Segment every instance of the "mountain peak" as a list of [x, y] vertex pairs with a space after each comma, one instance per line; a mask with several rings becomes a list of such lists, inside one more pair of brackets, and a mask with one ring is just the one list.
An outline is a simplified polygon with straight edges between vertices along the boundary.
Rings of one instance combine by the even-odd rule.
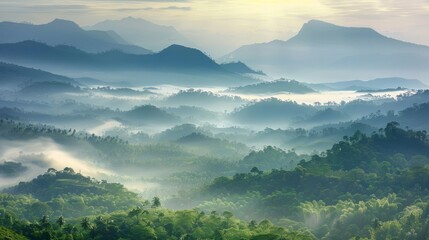
[[217, 64], [209, 57], [199, 50], [198, 49], [186, 47], [181, 45], [173, 44], [163, 50], [154, 56], [156, 56], [160, 62], [161, 60], [165, 64], [169, 64], [176, 67], [178, 66], [187, 68], [190, 67], [194, 69], [207, 69], [219, 71], [225, 70]]
[[347, 43], [352, 45], [355, 44], [367, 44], [368, 41], [375, 42], [379, 42], [385, 38], [387, 38], [370, 28], [362, 27], [347, 27], [341, 26], [326, 22], [318, 20], [311, 20], [304, 24], [299, 32], [296, 36], [289, 40], [289, 42], [301, 43], [308, 44], [342, 44]]
[[340, 27], [334, 24], [323, 21], [321, 20], [313, 19], [311, 20], [310, 20], [306, 23], [305, 23], [303, 27]]
[[137, 18], [130, 16], [127, 17], [120, 20], [118, 20], [124, 22], [129, 23], [139, 23], [152, 24], [151, 22], [141, 18]]
[[64, 28], [68, 28], [81, 29], [79, 25], [74, 22], [69, 20], [59, 19], [55, 19], [51, 22], [46, 24], [46, 25], [51, 26], [59, 27]]
[[160, 52], [159, 54], [167, 55], [170, 54], [177, 54], [188, 53], [200, 54], [204, 55], [201, 51], [197, 49], [191, 48], [176, 44], [173, 44], [171, 45]]
[[311, 20], [306, 23], [303, 26], [298, 34], [298, 35], [302, 34], [315, 33], [332, 33], [341, 31], [347, 33], [355, 32], [361, 34], [375, 34], [380, 35], [374, 30], [370, 28], [360, 27], [345, 27], [319, 20]]

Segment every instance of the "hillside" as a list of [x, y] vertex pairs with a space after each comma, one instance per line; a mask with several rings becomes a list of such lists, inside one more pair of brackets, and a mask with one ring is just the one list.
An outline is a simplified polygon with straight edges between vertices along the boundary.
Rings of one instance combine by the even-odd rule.
[[[276, 219], [280, 222], [292, 224], [300, 223], [311, 228], [318, 238], [335, 239], [348, 239], [358, 236], [362, 237], [377, 236], [376, 239], [386, 239], [393, 236], [401, 236], [406, 239], [407, 229], [413, 228], [415, 232], [412, 238], [417, 239], [428, 234], [426, 220], [429, 207], [426, 194], [429, 190], [428, 180], [429, 148], [426, 132], [401, 129], [396, 123], [390, 123], [381, 131], [370, 136], [357, 132], [336, 144], [323, 155], [314, 155], [310, 161], [301, 161], [296, 169], [291, 171], [275, 169], [263, 172], [255, 168], [248, 173], [239, 173], [230, 178], [221, 177], [215, 180], [206, 190], [206, 194], [224, 198], [220, 201], [212, 200], [203, 202], [200, 207], [231, 209], [229, 206], [233, 207], [235, 212], [243, 212], [244, 216]], [[248, 198], [251, 194], [255, 201], [239, 206], [235, 205], [235, 201]], [[417, 215], [417, 219], [412, 226], [406, 224]], [[250, 214], [246, 211], [249, 207], [258, 210]], [[420, 213], [411, 217], [411, 208]], [[396, 225], [394, 233], [389, 230], [392, 223]], [[379, 222], [379, 226], [373, 229], [374, 219]], [[422, 202], [415, 203], [421, 199], [426, 199]]]
[[37, 82], [28, 85], [20, 90], [18, 93], [27, 96], [42, 96], [54, 94], [76, 93], [82, 92], [82, 90], [78, 87], [72, 85], [68, 83], [54, 82]]
[[[20, 217], [30, 220], [38, 219], [44, 215], [50, 215], [54, 217], [58, 217], [62, 215], [69, 217], [80, 217], [95, 214], [104, 214], [119, 210], [126, 210], [144, 202], [138, 195], [125, 189], [121, 184], [115, 183], [109, 183], [105, 181], [100, 181], [87, 177], [75, 172], [72, 168], [68, 167], [62, 170], [56, 170], [51, 168], [44, 174], [28, 182], [21, 182], [16, 186], [3, 190], [0, 194], [0, 202], [6, 203], [8, 201], [22, 201], [21, 203], [14, 207], [7, 209], [9, 210], [18, 213]], [[10, 199], [5, 198], [5, 194], [13, 195]], [[31, 201], [23, 201], [22, 200], [27, 198]], [[60, 201], [61, 208], [57, 205]]]
[[369, 28], [344, 27], [316, 20], [311, 20], [303, 25], [298, 34], [286, 41], [276, 40], [266, 43], [261, 43], [244, 46], [223, 57], [219, 61], [242, 61], [267, 73], [277, 75], [282, 75], [286, 74], [290, 77], [311, 82], [320, 82], [328, 80], [339, 80], [349, 77], [350, 73], [363, 79], [373, 77], [397, 75], [412, 78], [427, 78], [427, 73], [429, 54], [429, 47], [405, 42], [386, 37]]
[[140, 47], [127, 44], [121, 37], [114, 32], [110, 31], [86, 31], [81, 28], [75, 23], [71, 21], [59, 19], [56, 19], [51, 22], [46, 24], [36, 25], [24, 23], [4, 22], [0, 22], [0, 34], [2, 37], [0, 43], [16, 43], [29, 40], [41, 42], [54, 46], [59, 45], [65, 45], [72, 46], [84, 51], [95, 53], [113, 50], [114, 49], [130, 53], [147, 54], [152, 52], [148, 50]]
[[266, 74], [260, 71], [256, 71], [252, 69], [243, 63], [241, 62], [232, 62], [228, 63], [224, 63], [220, 64], [223, 68], [231, 72], [241, 74], [253, 74], [266, 76], [264, 75]]
[[302, 94], [316, 92], [314, 90], [304, 84], [294, 80], [289, 80], [282, 79], [274, 81], [268, 82], [263, 82], [255, 84], [231, 88], [228, 91], [245, 94], [265, 94], [270, 95], [268, 94], [289, 93], [293, 93]]
[[[134, 84], [139, 86], [146, 84], [169, 84], [191, 86], [235, 86], [257, 82], [257, 80], [229, 72], [223, 68], [199, 50], [176, 45], [172, 45], [158, 53], [141, 55], [137, 54], [129, 54], [115, 50], [101, 53], [87, 53], [73, 47], [61, 45], [54, 47], [45, 44], [32, 41], [24, 41], [26, 42], [14, 43], [0, 44], [0, 61], [4, 61], [16, 64], [46, 69], [51, 71], [62, 72], [65, 74], [74, 73], [80, 78], [83, 70], [86, 76], [98, 79], [102, 73], [102, 78], [114, 78], [110, 81], [124, 82], [125, 81], [129, 84]], [[123, 75], [123, 71], [127, 71], [128, 77], [124, 80]]]
[[172, 124], [178, 121], [178, 117], [168, 113], [167, 112], [156, 107], [152, 105], [145, 105], [141, 106], [137, 106], [132, 109], [121, 114], [120, 118], [130, 123], [137, 124]]
[[38, 83], [43, 82], [53, 82], [64, 83], [68, 84], [79, 85], [76, 81], [70, 78], [35, 69], [31, 68], [28, 68], [16, 65], [0, 62], [0, 86], [4, 89], [13, 89], [15, 90], [26, 86], [30, 84]]
[[181, 34], [173, 27], [169, 26], [165, 26], [153, 23], [144, 19], [131, 17], [127, 17], [119, 20], [105, 20], [87, 28], [89, 29], [107, 31], [111, 30], [117, 33], [126, 39], [126, 40], [135, 44], [155, 51], [159, 51], [173, 44], [177, 44], [189, 47], [195, 47], [195, 45]]
[[299, 119], [312, 114], [316, 112], [316, 109], [311, 106], [307, 105], [302, 105], [295, 102], [289, 101], [283, 101], [273, 98], [270, 99], [262, 100], [258, 102], [252, 103], [246, 105], [236, 109], [230, 114], [230, 118], [233, 120], [243, 124], [263, 124], [267, 122], [271, 122], [271, 126], [288, 126], [288, 122], [293, 121], [299, 120]]

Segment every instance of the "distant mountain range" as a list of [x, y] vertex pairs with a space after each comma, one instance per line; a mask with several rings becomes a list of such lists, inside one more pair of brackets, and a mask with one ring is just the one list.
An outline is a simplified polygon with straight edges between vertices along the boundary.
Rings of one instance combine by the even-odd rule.
[[277, 40], [270, 42], [244, 46], [221, 58], [219, 62], [242, 61], [252, 67], [263, 70], [269, 74], [281, 75], [312, 82], [335, 81], [346, 78], [374, 78], [381, 75], [402, 76], [409, 78], [420, 78], [429, 77], [429, 47], [405, 42], [386, 37], [369, 28], [344, 27], [316, 20], [311, 20], [303, 26], [297, 35], [286, 41]]
[[418, 80], [414, 79], [407, 79], [395, 77], [390, 78], [379, 78], [365, 81], [361, 80], [357, 80], [336, 82], [329, 83], [315, 84], [305, 84], [308, 86], [321, 91], [332, 90], [352, 90], [356, 91], [365, 90], [374, 90], [393, 89], [397, 88], [416, 89], [427, 89], [428, 85], [425, 84]]
[[180, 34], [174, 27], [158, 25], [143, 19], [139, 18], [128, 17], [118, 20], [107, 20], [96, 24], [87, 28], [93, 30], [114, 31], [131, 43], [156, 51], [159, 51], [171, 45], [176, 44], [191, 47], [195, 47], [195, 44], [190, 41]]
[[32, 63], [49, 64], [55, 66], [63, 66], [78, 67], [88, 69], [96, 69], [113, 70], [117, 69], [140, 70], [162, 70], [187, 71], [198, 71], [227, 72], [211, 59], [198, 50], [177, 45], [173, 45], [156, 54], [146, 54], [142, 55], [134, 54], [130, 54], [114, 50], [101, 53], [88, 53], [70, 46], [61, 45], [53, 47], [42, 43], [31, 41], [16, 43], [0, 44], [0, 59], [7, 61], [22, 63]]
[[113, 31], [94, 31], [96, 30], [87, 31], [81, 28], [75, 22], [60, 19], [57, 19], [47, 24], [36, 25], [24, 23], [4, 22], [0, 22], [0, 43], [15, 43], [30, 40], [45, 43], [52, 46], [61, 45], [67, 45], [72, 46], [84, 51], [92, 53], [96, 53], [108, 51], [115, 49], [125, 52], [139, 54], [149, 54], [151, 51], [128, 43]]
[[[173, 45], [156, 54], [131, 54], [114, 50], [101, 53], [88, 53], [69, 46], [62, 45], [53, 47], [42, 43], [31, 41], [24, 41], [26, 42], [14, 43], [0, 44], [0, 61], [8, 62], [20, 65], [41, 68], [51, 71], [60, 71], [61, 73], [69, 76], [69, 72], [81, 72], [85, 71], [86, 76], [92, 77], [91, 72], [98, 72], [103, 74], [103, 78], [113, 74], [123, 81], [123, 71], [127, 71], [127, 78], [138, 78], [138, 82], [142, 83], [151, 84], [157, 83], [162, 84], [188, 84], [192, 83], [195, 86], [199, 84], [203, 84], [234, 86], [245, 84], [250, 84], [258, 81], [235, 73], [229, 72], [199, 50], [178, 45]], [[142, 76], [143, 72], [147, 74], [153, 74]]]

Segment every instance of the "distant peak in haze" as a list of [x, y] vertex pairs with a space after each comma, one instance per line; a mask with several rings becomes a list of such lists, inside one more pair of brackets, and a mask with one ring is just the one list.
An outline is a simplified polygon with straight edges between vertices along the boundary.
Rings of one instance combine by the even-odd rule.
[[385, 38], [380, 34], [371, 28], [363, 27], [347, 27], [341, 26], [326, 22], [318, 20], [311, 20], [304, 24], [296, 37], [315, 37], [319, 36], [325, 38], [336, 38], [336, 39], [344, 37], [350, 37], [363, 38], [374, 37], [381, 38], [379, 37]]
[[59, 19], [55, 19], [51, 22], [46, 24], [47, 25], [63, 27], [67, 28], [71, 28], [80, 29], [79, 25], [74, 22], [69, 20]]
[[303, 31], [303, 32], [308, 31], [330, 31], [337, 30], [335, 31], [342, 30], [348, 30], [346, 29], [353, 30], [358, 30], [372, 32], [376, 33], [376, 31], [371, 28], [365, 27], [349, 27], [341, 26], [331, 23], [319, 20], [310, 20], [302, 26], [300, 32]]
[[152, 24], [157, 25], [151, 22], [141, 18], [137, 18], [130, 16], [124, 18], [116, 20], [106, 20], [102, 22], [98, 23], [99, 24], [103, 24], [116, 22], [120, 22], [130, 24], [136, 24], [140, 23], [147, 24]]
[[87, 29], [108, 31], [109, 30], [113, 30], [126, 40], [135, 44], [157, 51], [159, 51], [173, 44], [176, 44], [195, 47], [195, 45], [183, 36], [172, 26], [163, 26], [141, 18], [131, 17], [132, 16], [116, 20], [106, 20], [89, 27]]
[[371, 28], [365, 27], [346, 27], [318, 20], [311, 20], [304, 24], [297, 35], [285, 41], [275, 40], [270, 42], [258, 43], [244, 46], [217, 60], [221, 62], [242, 61], [251, 66], [262, 70], [272, 75], [280, 76], [285, 75], [306, 81], [314, 81], [315, 77], [326, 80], [346, 78], [350, 76], [357, 78], [372, 78], [382, 75], [398, 75], [410, 78], [427, 78], [429, 60], [429, 47], [398, 40], [383, 35]]

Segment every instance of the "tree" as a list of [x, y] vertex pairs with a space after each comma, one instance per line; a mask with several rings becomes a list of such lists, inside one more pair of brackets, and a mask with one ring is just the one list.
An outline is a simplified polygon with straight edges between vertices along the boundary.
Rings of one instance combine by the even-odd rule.
[[43, 216], [39, 221], [40, 225], [45, 228], [47, 228], [49, 225], [49, 219], [47, 215], [43, 215]]
[[142, 213], [142, 209], [139, 207], [136, 208], [131, 210], [128, 214], [129, 217], [131, 218], [136, 217], [137, 221], [139, 220], [139, 217]]
[[61, 216], [57, 219], [56, 223], [60, 226], [61, 229], [65, 223], [65, 220], [63, 216]]
[[254, 167], [249, 171], [252, 173], [257, 175], [261, 175], [263, 172], [256, 167]]
[[152, 203], [151, 207], [153, 208], [157, 208], [161, 207], [161, 202], [159, 197], [154, 197], [152, 201]]
[[84, 217], [81, 221], [81, 225], [84, 230], [87, 230], [91, 228], [91, 224], [89, 219], [88, 217]]

